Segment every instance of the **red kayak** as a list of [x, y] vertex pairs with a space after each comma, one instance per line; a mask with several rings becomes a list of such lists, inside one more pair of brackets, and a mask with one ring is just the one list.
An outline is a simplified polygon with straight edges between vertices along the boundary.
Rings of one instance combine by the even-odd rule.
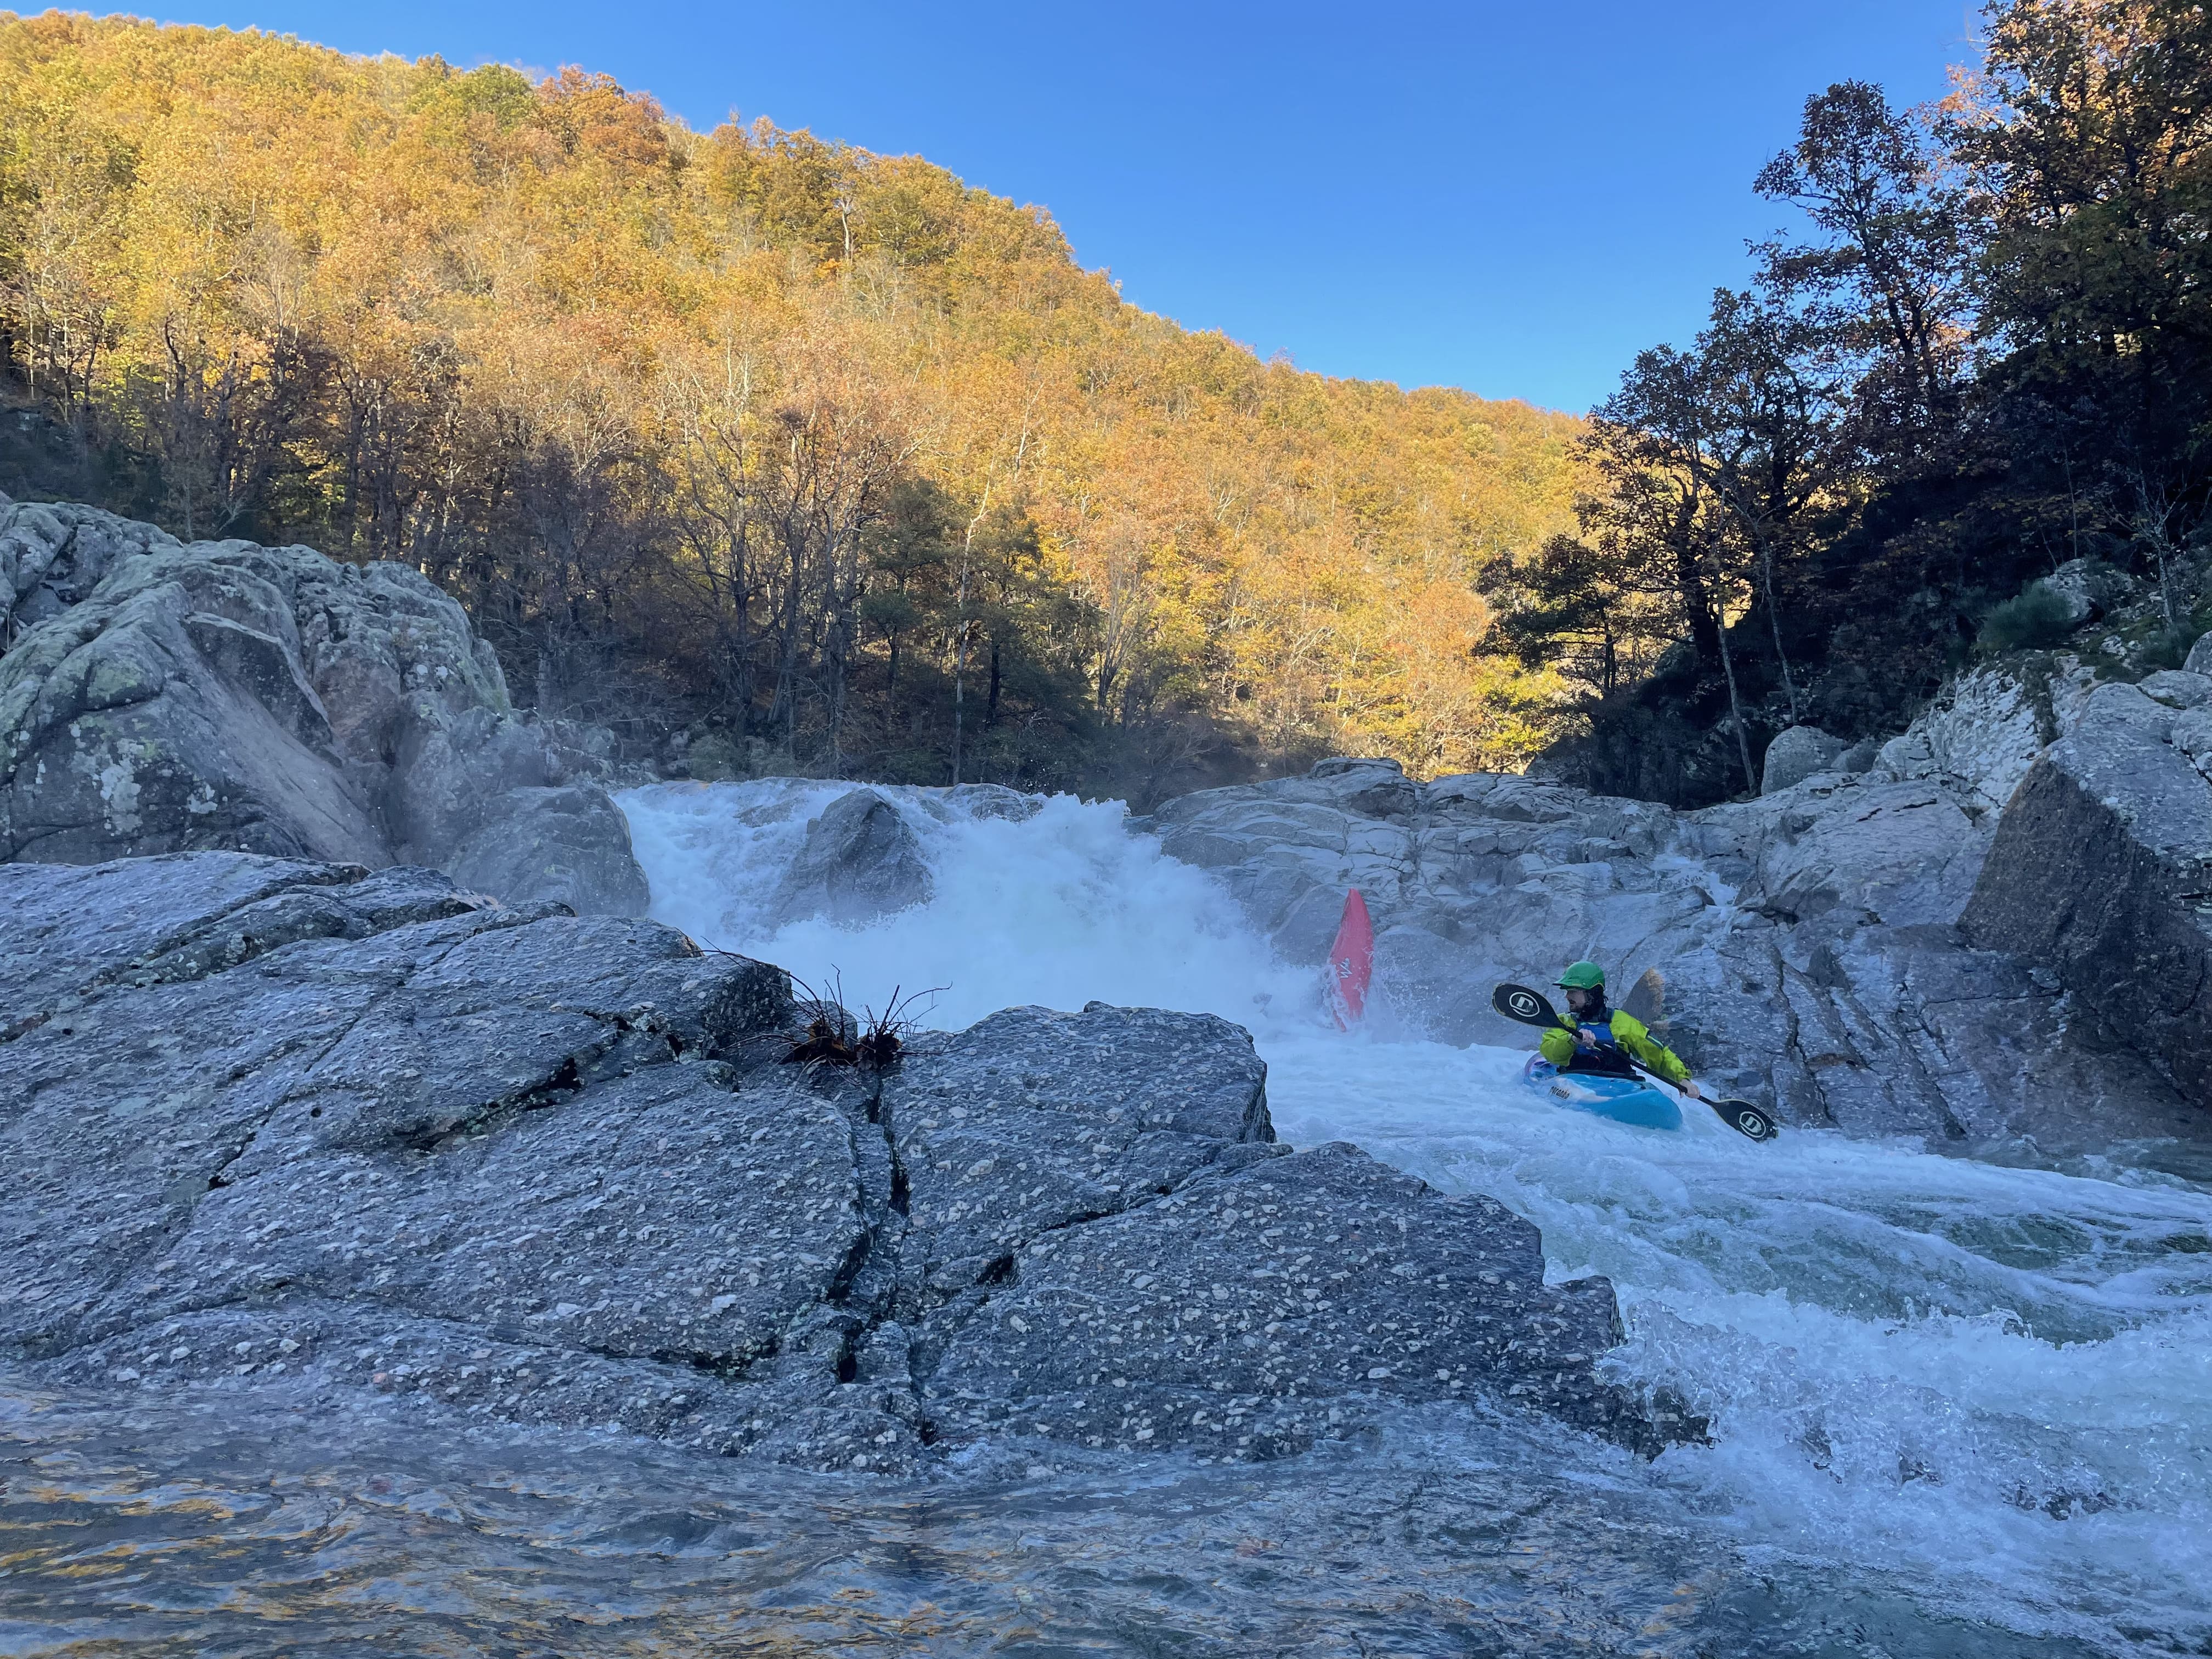
[[1362, 1018], [1373, 967], [1374, 936], [1370, 920], [1361, 893], [1355, 888], [1348, 891], [1339, 930], [1330, 952], [1328, 988], [1331, 1007], [1340, 1028], [1348, 1030]]

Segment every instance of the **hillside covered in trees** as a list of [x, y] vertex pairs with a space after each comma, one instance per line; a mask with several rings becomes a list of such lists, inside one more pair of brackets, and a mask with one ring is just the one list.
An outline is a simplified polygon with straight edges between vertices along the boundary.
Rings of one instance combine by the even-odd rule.
[[[2212, 618], [2204, 582], [2212, 539], [2212, 9], [2195, 0], [1999, 0], [1982, 15], [1982, 60], [1938, 107], [1905, 112], [1867, 83], [1842, 82], [1808, 100], [1800, 135], [1753, 182], [1806, 233], [1756, 246], [1753, 282], [1716, 295], [1708, 325], [1689, 344], [1641, 353], [1581, 441], [1597, 485], [1580, 502], [1578, 531], [1489, 566], [1480, 578], [1522, 660], [1578, 684], [1586, 726], [1546, 763], [1593, 788], [1696, 805], [1755, 789], [1760, 751], [1777, 730], [1802, 723], [1856, 739], [1899, 729], [1947, 674], [1980, 657], [2069, 644], [2095, 673], [2130, 678], [2175, 665]], [[2088, 594], [2140, 596], [2084, 624]]]
[[1395, 754], [1416, 771], [1515, 765], [1556, 734], [1561, 713], [1552, 667], [1511, 653], [1479, 590], [1490, 569], [1565, 531], [1588, 482], [1574, 421], [1516, 404], [1320, 378], [1140, 312], [1076, 261], [1048, 216], [985, 194], [918, 158], [878, 156], [757, 123], [697, 134], [603, 76], [356, 58], [270, 36], [55, 14], [0, 17], [0, 490], [95, 501], [192, 537], [305, 542], [341, 558], [410, 562], [459, 597], [501, 653], [520, 701], [607, 723], [702, 775], [786, 769], [1157, 793], [1343, 750]]

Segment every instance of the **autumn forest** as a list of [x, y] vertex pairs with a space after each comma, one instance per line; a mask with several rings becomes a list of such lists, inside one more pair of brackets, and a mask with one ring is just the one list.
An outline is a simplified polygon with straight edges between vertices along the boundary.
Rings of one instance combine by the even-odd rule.
[[1419, 771], [1518, 764], [1558, 729], [1554, 676], [1491, 647], [1485, 566], [1568, 527], [1579, 484], [1578, 422], [1519, 404], [1319, 378], [1139, 311], [1077, 262], [1048, 215], [985, 194], [919, 158], [877, 156], [757, 123], [696, 133], [602, 76], [353, 58], [282, 38], [52, 14], [0, 20], [0, 343], [16, 422], [0, 459], [0, 489], [96, 501], [194, 538], [306, 543], [339, 558], [407, 561], [457, 594], [501, 652], [519, 702], [609, 724], [645, 750], [676, 743], [698, 775], [807, 770], [924, 782], [980, 780], [1140, 797], [1349, 750], [1393, 753]]
[[2033, 584], [2083, 558], [2152, 586], [2160, 614], [2114, 671], [2176, 662], [2209, 620], [2203, 572], [2212, 540], [2212, 16], [2197, 0], [1993, 0], [1953, 97], [1917, 110], [1852, 81], [1817, 91], [1750, 185], [1783, 223], [1692, 339], [1644, 351], [1588, 420], [1463, 394], [1323, 378], [1142, 312], [1077, 260], [1047, 212], [998, 198], [916, 157], [877, 155], [756, 121], [697, 133], [605, 76], [350, 57], [283, 38], [58, 14], [0, 19], [0, 490], [96, 502], [194, 538], [306, 543], [339, 558], [409, 562], [459, 597], [502, 656], [518, 702], [614, 727], [639, 761], [705, 777], [797, 772], [1123, 794], [1136, 801], [1349, 751], [1394, 755], [1415, 774], [1540, 764], [1588, 787], [1693, 805], [1756, 791], [1765, 744], [1793, 723], [1878, 738], [1978, 653], [2051, 644]]

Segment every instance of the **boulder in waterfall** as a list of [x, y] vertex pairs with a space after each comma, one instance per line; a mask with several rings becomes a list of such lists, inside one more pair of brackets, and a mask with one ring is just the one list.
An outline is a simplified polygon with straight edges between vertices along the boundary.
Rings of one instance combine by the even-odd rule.
[[2212, 782], [2203, 759], [2212, 753], [2212, 727], [2201, 706], [2178, 712], [2130, 684], [2107, 684], [2090, 694], [2078, 723], [2035, 762], [2003, 816], [1963, 922], [1976, 941], [2053, 964], [2071, 992], [2109, 1024], [2115, 1040], [2152, 1055], [2193, 1102], [2212, 1106]]
[[2199, 637], [2191, 646], [2183, 665], [2185, 671], [2212, 677], [2212, 631]]
[[1761, 794], [1773, 794], [1832, 767], [1849, 745], [1816, 726], [1799, 725], [1786, 728], [1773, 738], [1764, 757]]
[[547, 897], [637, 913], [644, 890], [621, 817], [591, 777], [591, 744], [514, 714], [497, 659], [454, 601], [408, 566], [339, 564], [305, 547], [265, 548], [240, 540], [182, 544], [158, 530], [85, 507], [0, 502], [0, 858], [91, 864], [119, 855], [216, 848], [380, 866], [401, 861], [450, 867], [465, 844], [511, 811], [534, 819], [507, 839], [544, 837], [543, 800], [515, 792], [566, 787], [597, 795], [600, 810], [567, 812], [562, 842], [605, 877], [580, 882], [562, 861], [474, 854], [473, 867], [505, 883], [491, 890], [511, 901]]
[[803, 847], [785, 873], [771, 908], [771, 915], [785, 921], [821, 915], [842, 925], [859, 925], [927, 901], [933, 888], [919, 836], [895, 803], [883, 793], [861, 787], [834, 799], [808, 826]]
[[160, 1391], [214, 1389], [341, 1413], [349, 1398], [394, 1395], [421, 1417], [621, 1428], [681, 1444], [826, 1468], [915, 1471], [986, 1436], [1261, 1457], [1359, 1429], [1388, 1407], [1481, 1398], [1534, 1407], [1648, 1452], [1697, 1426], [1598, 1380], [1595, 1363], [1620, 1332], [1605, 1281], [1547, 1286], [1536, 1230], [1485, 1199], [1446, 1198], [1343, 1146], [1292, 1154], [1273, 1140], [1261, 1065], [1245, 1033], [1214, 1018], [1140, 1010], [1009, 1010], [957, 1036], [925, 1039], [889, 1078], [775, 1066], [794, 1012], [781, 970], [698, 948], [658, 924], [487, 902], [436, 874], [198, 851], [100, 864], [0, 866], [0, 1140], [12, 1177], [0, 1200], [0, 1352], [34, 1382]]
[[964, 784], [941, 789], [924, 787], [910, 788], [902, 793], [932, 807], [933, 816], [951, 819], [1024, 821], [1036, 815], [1044, 804], [1042, 799], [999, 784]]

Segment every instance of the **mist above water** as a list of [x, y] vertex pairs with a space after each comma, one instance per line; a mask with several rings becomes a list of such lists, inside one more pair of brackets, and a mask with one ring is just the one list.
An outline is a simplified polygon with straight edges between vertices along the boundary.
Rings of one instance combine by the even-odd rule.
[[1675, 1448], [1649, 1469], [1625, 1472], [1593, 1448], [1563, 1445], [1541, 1478], [1628, 1485], [1779, 1586], [1840, 1583], [1901, 1591], [1926, 1617], [2111, 1651], [2165, 1651], [2212, 1638], [2212, 1199], [2205, 1186], [2120, 1156], [2055, 1170], [2008, 1167], [1797, 1129], [1762, 1147], [1698, 1114], [1681, 1133], [1637, 1129], [1555, 1107], [1519, 1086], [1515, 1048], [1451, 1048], [1420, 1039], [1419, 1017], [1378, 982], [1373, 1027], [1347, 1036], [1322, 1014], [1316, 974], [1277, 962], [1216, 881], [1128, 831], [1122, 807], [1054, 797], [1028, 819], [963, 817], [921, 793], [885, 790], [919, 830], [935, 887], [931, 902], [859, 928], [774, 920], [771, 899], [811, 816], [848, 785], [771, 782], [653, 786], [623, 798], [659, 917], [707, 944], [776, 962], [856, 1007], [937, 986], [925, 1023], [955, 1030], [1009, 1005], [1079, 1008], [1090, 1000], [1217, 1012], [1250, 1028], [1267, 1065], [1277, 1131], [1296, 1145], [1344, 1139], [1445, 1190], [1486, 1192], [1539, 1224], [1554, 1278], [1602, 1272], [1616, 1284], [1632, 1337], [1613, 1362], [1624, 1381], [1679, 1387], [1712, 1422], [1712, 1446]]

